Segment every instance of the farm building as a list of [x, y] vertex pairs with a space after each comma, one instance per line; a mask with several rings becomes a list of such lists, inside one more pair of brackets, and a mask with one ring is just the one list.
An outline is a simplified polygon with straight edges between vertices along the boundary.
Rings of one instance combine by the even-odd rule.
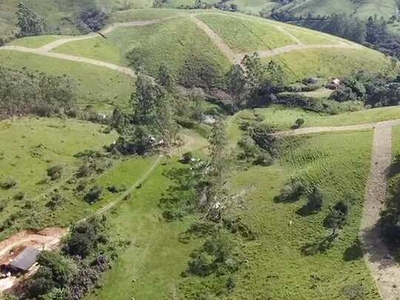
[[31, 247], [27, 247], [9, 264], [9, 268], [15, 272], [26, 272], [36, 263], [38, 256], [41, 251], [38, 249]]

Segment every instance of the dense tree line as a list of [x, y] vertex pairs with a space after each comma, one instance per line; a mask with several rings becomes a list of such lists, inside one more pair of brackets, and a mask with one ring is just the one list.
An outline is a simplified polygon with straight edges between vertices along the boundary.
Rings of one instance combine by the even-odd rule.
[[4, 118], [17, 115], [35, 114], [41, 116], [49, 116], [53, 114], [65, 113], [74, 108], [76, 104], [77, 96], [76, 91], [77, 87], [75, 82], [67, 76], [54, 76], [41, 73], [31, 73], [27, 71], [17, 71], [4, 67], [0, 67], [0, 118]]

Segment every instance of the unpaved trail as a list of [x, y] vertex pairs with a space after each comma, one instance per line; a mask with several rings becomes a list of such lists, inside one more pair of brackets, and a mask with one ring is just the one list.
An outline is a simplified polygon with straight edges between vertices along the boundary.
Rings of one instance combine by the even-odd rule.
[[[347, 44], [298, 44], [296, 45], [289, 45], [273, 49], [274, 50], [267, 50], [257, 51], [257, 52], [261, 58], [264, 58], [271, 57], [279, 55], [290, 52], [297, 51], [313, 49], [351, 49], [355, 50], [362, 49], [362, 46], [354, 44], [353, 45]], [[249, 53], [244, 53], [239, 55], [242, 56], [242, 57], [247, 54], [248, 55]]]
[[[271, 57], [290, 52], [297, 51], [313, 49], [351, 49], [355, 50], [362, 49], [362, 46], [354, 43], [348, 44], [340, 41], [336, 44], [305, 44], [298, 38], [286, 30], [281, 26], [275, 25], [271, 25], [292, 39], [296, 44], [281, 47], [270, 50], [257, 50], [249, 52], [243, 53], [236, 53], [225, 43], [221, 37], [206, 24], [195, 16], [199, 14], [190, 14], [190, 19], [201, 29], [207, 34], [212, 41], [220, 50], [232, 63], [240, 65], [246, 55], [250, 55], [256, 52], [262, 58], [266, 58]], [[219, 14], [217, 13], [210, 13], [213, 14]], [[233, 16], [239, 18], [241, 17]]]
[[[145, 181], [152, 173], [164, 157], [163, 155], [159, 155], [157, 158], [143, 175], [131, 186], [123, 193], [117, 198], [111, 202], [101, 208], [94, 213], [96, 215], [100, 215], [105, 213], [114, 207], [123, 200], [130, 195], [132, 191], [133, 191]], [[78, 221], [77, 223], [81, 223], [86, 221], [92, 216], [88, 216]]]
[[[73, 36], [61, 39], [54, 41], [37, 49], [48, 52], [64, 44], [71, 42], [85, 40], [100, 37], [99, 33], [91, 33], [86, 35], [80, 36]], [[160, 23], [166, 20], [172, 18], [164, 18], [160, 19], [151, 20], [143, 21], [136, 21], [132, 22], [116, 23], [112, 24], [105, 29], [101, 33], [105, 35], [110, 33], [116, 29], [122, 27], [138, 27], [156, 24]]]
[[391, 300], [400, 299], [400, 269], [398, 264], [390, 255], [389, 251], [381, 238], [379, 222], [380, 217], [380, 213], [385, 207], [387, 186], [388, 172], [391, 164], [392, 150], [392, 127], [390, 123], [382, 123], [375, 127], [370, 175], [367, 182], [365, 199], [360, 228], [360, 237], [362, 242], [364, 253], [364, 258], [369, 268], [376, 283], [382, 299], [387, 300]]
[[326, 126], [302, 128], [293, 130], [276, 132], [272, 135], [281, 136], [289, 136], [309, 134], [317, 133], [332, 132], [350, 131], [365, 130], [372, 129], [378, 127], [390, 127], [400, 125], [400, 119], [391, 120], [379, 122], [368, 123], [356, 125], [340, 126]]
[[281, 26], [278, 26], [274, 25], [275, 28], [291, 38], [296, 44], [300, 45], [304, 45], [304, 43], [299, 39], [291, 33], [286, 30], [286, 29]]
[[136, 73], [132, 69], [113, 64], [105, 62], [92, 59], [86, 58], [65, 54], [44, 51], [40, 49], [35, 49], [18, 46], [4, 46], [0, 47], [0, 51], [3, 50], [15, 51], [27, 53], [35, 54], [43, 56], [76, 62], [89, 64], [106, 68], [122, 73], [131, 77], [136, 78]]
[[190, 19], [202, 30], [208, 35], [211, 40], [218, 48], [229, 60], [230, 61], [236, 63], [240, 63], [241, 59], [241, 58], [237, 56], [233, 50], [223, 41], [221, 37], [220, 37], [207, 25], [199, 19], [193, 14], [190, 14]]

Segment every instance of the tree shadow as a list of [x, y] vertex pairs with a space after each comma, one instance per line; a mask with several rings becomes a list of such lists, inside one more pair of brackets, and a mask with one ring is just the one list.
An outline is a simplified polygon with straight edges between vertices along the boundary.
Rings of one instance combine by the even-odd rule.
[[336, 234], [317, 238], [314, 242], [307, 243], [301, 247], [301, 253], [306, 256], [317, 255], [315, 254], [322, 253], [326, 253], [332, 246], [334, 242], [338, 235], [336, 232]]
[[311, 209], [310, 208], [307, 204], [306, 204], [300, 208], [296, 211], [296, 215], [297, 214], [303, 217], [304, 217], [316, 214], [319, 212]]
[[363, 255], [362, 246], [360, 241], [357, 237], [354, 242], [351, 246], [347, 248], [343, 254], [343, 259], [346, 261], [352, 261], [357, 260], [363, 257]]
[[361, 234], [362, 238], [362, 249], [368, 260], [372, 263], [379, 263], [379, 269], [384, 269], [398, 265], [396, 261], [393, 257], [389, 247], [385, 244], [381, 235], [381, 227], [379, 222], [372, 227], [362, 230]]
[[391, 178], [395, 176], [400, 173], [400, 156], [398, 153], [395, 157], [394, 161], [390, 166], [387, 171], [388, 177]]

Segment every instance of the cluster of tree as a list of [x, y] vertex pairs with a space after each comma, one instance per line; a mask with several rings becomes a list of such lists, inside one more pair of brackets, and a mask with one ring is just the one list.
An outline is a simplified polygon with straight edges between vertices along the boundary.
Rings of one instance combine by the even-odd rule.
[[40, 255], [38, 261], [40, 267], [37, 273], [25, 283], [25, 287], [22, 294], [18, 295], [18, 299], [55, 299], [72, 300], [83, 299], [85, 295], [93, 288], [99, 277], [109, 266], [115, 256], [113, 248], [107, 234], [106, 219], [92, 219], [86, 222], [74, 226], [69, 236], [65, 241], [61, 253], [43, 251]]
[[3, 118], [18, 115], [36, 114], [40, 116], [49, 116], [53, 114], [67, 113], [75, 107], [77, 98], [75, 82], [65, 76], [62, 77], [49, 75], [42, 73], [38, 74], [25, 71], [17, 71], [4, 67], [0, 67], [0, 80], [2, 84], [0, 86], [0, 118]]
[[46, 23], [44, 19], [39, 14], [28, 7], [22, 3], [19, 3], [17, 11], [17, 23], [20, 30], [19, 35], [20, 37], [28, 36], [32, 36], [45, 34], [47, 30], [46, 27]]
[[78, 18], [78, 24], [82, 31], [88, 32], [93, 31], [95, 32], [101, 30], [106, 25], [109, 18], [108, 14], [105, 12], [101, 10], [93, 8], [93, 9], [86, 10], [82, 12], [81, 13]]
[[175, 90], [175, 82], [173, 77], [169, 71], [165, 66], [161, 66], [157, 79], [155, 80], [143, 72], [139, 74], [136, 84], [136, 92], [131, 96], [132, 111], [127, 113], [117, 108], [114, 110], [111, 122], [111, 125], [120, 135], [113, 148], [123, 154], [143, 154], [152, 150], [156, 147], [161, 145], [166, 146], [172, 145], [175, 140], [177, 132], [177, 124], [173, 117], [174, 100]]
[[271, 95], [272, 95], [282, 90], [287, 80], [285, 73], [282, 67], [273, 61], [271, 61], [267, 64], [263, 64], [257, 53], [245, 56], [242, 62], [242, 65], [234, 64], [226, 75], [226, 89], [231, 96], [232, 100], [232, 107], [237, 108], [265, 105], [271, 102]]
[[365, 72], [358, 72], [353, 75], [343, 79], [340, 86], [334, 91], [330, 97], [333, 100], [340, 102], [356, 100], [363, 101], [366, 106], [377, 107], [399, 105], [400, 89], [400, 77], [392, 78], [385, 75], [376, 75]]
[[290, 12], [274, 11], [271, 14], [266, 12], [261, 13], [261, 16], [266, 17], [270, 17], [279, 21], [287, 22], [317, 30], [345, 38], [365, 45], [380, 51], [386, 54], [399, 58], [400, 56], [400, 37], [389, 32], [387, 25], [393, 22], [393, 18], [386, 20], [382, 17], [379, 20], [375, 14], [375, 16], [371, 16], [365, 21], [347, 14], [335, 14], [324, 16], [314, 16], [310, 14], [298, 17], [290, 14]]

